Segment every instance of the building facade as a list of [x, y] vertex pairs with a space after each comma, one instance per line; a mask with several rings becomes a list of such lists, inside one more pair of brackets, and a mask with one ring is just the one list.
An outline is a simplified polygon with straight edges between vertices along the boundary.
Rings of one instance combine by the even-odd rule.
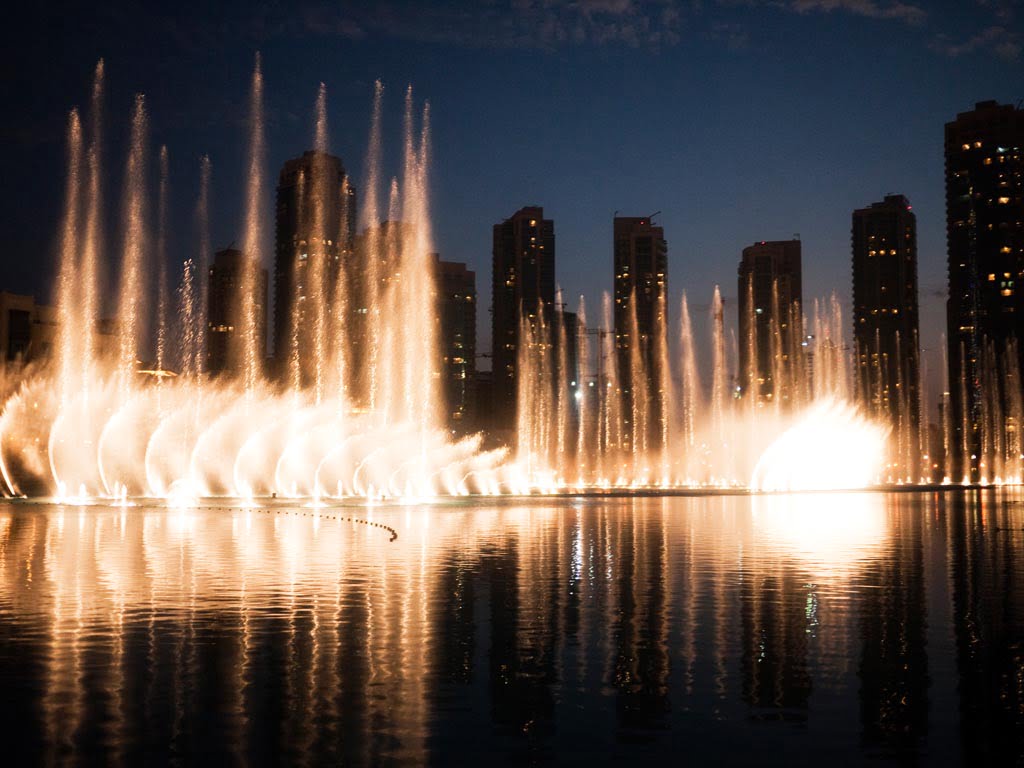
[[[340, 158], [323, 152], [307, 151], [301, 156], [287, 161], [280, 171], [276, 195], [273, 344], [275, 367], [279, 376], [285, 375], [289, 356], [296, 355], [305, 362], [314, 354], [311, 313], [314, 303], [318, 301], [330, 308], [330, 293], [342, 267], [346, 266], [353, 249], [356, 208], [356, 192]], [[319, 278], [321, 286], [313, 285]]]
[[976, 481], [991, 477], [1000, 470], [994, 463], [1023, 452], [1019, 432], [1022, 335], [1024, 324], [1024, 110], [990, 101], [978, 103], [973, 111], [962, 113], [945, 126], [945, 157], [948, 275], [947, 333], [949, 376], [949, 451], [953, 459], [951, 470], [956, 476]]
[[515, 423], [518, 392], [517, 366], [521, 328], [525, 325], [532, 329], [539, 324], [547, 328], [553, 328], [555, 301], [555, 234], [553, 219], [545, 219], [542, 206], [523, 207], [509, 218], [493, 227], [492, 273], [492, 352], [493, 387], [491, 402], [488, 406], [487, 423], [493, 430], [510, 431]]
[[738, 270], [739, 390], [744, 397], [754, 397], [758, 403], [773, 403], [783, 406], [791, 404], [798, 395], [799, 388], [805, 385], [800, 357], [802, 348], [802, 247], [799, 239], [783, 241], [761, 241], [744, 249]]
[[[246, 256], [237, 249], [229, 248], [218, 251], [208, 271], [207, 314], [207, 370], [211, 376], [240, 374], [243, 369], [243, 347], [240, 335], [243, 326], [241, 292]], [[259, 350], [265, 350], [267, 328], [268, 272], [262, 268], [257, 270], [256, 281], [256, 330]]]
[[0, 291], [0, 365], [14, 365], [43, 360], [52, 354], [56, 339], [57, 319], [56, 307], [38, 304], [32, 296], [15, 294]]
[[920, 424], [920, 372], [916, 217], [907, 198], [901, 195], [887, 195], [884, 200], [854, 211], [852, 217], [853, 289], [853, 329], [858, 398], [870, 415], [887, 420], [901, 440], [917, 442]]
[[641, 440], [647, 447], [656, 447], [660, 444], [665, 372], [661, 370], [666, 361], [660, 351], [667, 337], [667, 245], [662, 227], [654, 225], [650, 217], [617, 217], [613, 219], [614, 326], [618, 380], [622, 395], [624, 433], [633, 439], [632, 420], [635, 414], [644, 419], [646, 438]]
[[475, 381], [476, 355], [476, 321], [477, 301], [475, 272], [468, 269], [465, 263], [441, 261], [438, 254], [434, 254], [435, 280], [438, 299], [442, 386], [442, 395], [447, 423], [450, 428], [458, 432], [471, 431], [474, 427], [476, 385]]

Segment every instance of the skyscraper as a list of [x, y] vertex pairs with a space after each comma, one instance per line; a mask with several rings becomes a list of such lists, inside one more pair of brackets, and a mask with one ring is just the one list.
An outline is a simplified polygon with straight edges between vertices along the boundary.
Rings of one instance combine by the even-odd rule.
[[900, 441], [910, 451], [912, 445], [919, 447], [920, 392], [916, 219], [909, 201], [903, 195], [887, 195], [884, 200], [854, 211], [852, 219], [853, 285], [853, 315], [858, 397], [871, 415], [888, 420]]
[[951, 469], [959, 480], [963, 476], [975, 481], [998, 474], [1001, 458], [1017, 459], [1022, 451], [1019, 420], [1022, 338], [1024, 334], [1024, 159], [1024, 111], [992, 101], [978, 103], [973, 111], [962, 113], [945, 127], [946, 195], [949, 295], [947, 307], [950, 412], [949, 448], [954, 460]]
[[[207, 344], [207, 369], [212, 376], [241, 373], [243, 362], [239, 333], [244, 325], [240, 297], [245, 256], [239, 250], [228, 248], [217, 252], [208, 273]], [[266, 342], [266, 322], [268, 291], [268, 274], [266, 269], [258, 269], [256, 277], [256, 328], [259, 350], [264, 351]]]
[[288, 357], [298, 355], [304, 372], [308, 373], [310, 358], [318, 352], [313, 348], [313, 317], [316, 312], [331, 311], [330, 287], [335, 284], [341, 267], [346, 266], [352, 252], [356, 201], [356, 192], [339, 157], [321, 152], [307, 151], [301, 156], [287, 161], [280, 172], [277, 190], [274, 280], [275, 307], [274, 318], [274, 357], [278, 375], [284, 375]]
[[509, 218], [493, 227], [492, 274], [492, 339], [493, 397], [489, 406], [491, 423], [495, 429], [510, 430], [515, 422], [518, 385], [516, 366], [520, 340], [520, 330], [523, 323], [533, 329], [539, 322], [551, 329], [554, 316], [555, 294], [555, 237], [553, 220], [545, 219], [542, 206], [523, 207]]
[[438, 255], [434, 254], [437, 273], [435, 283], [437, 287], [441, 354], [442, 390], [446, 418], [450, 427], [462, 431], [471, 429], [474, 412], [476, 349], [476, 314], [477, 302], [475, 272], [468, 269], [465, 263], [441, 261]]
[[745, 397], [755, 396], [757, 402], [772, 402], [782, 405], [790, 404], [802, 383], [800, 354], [802, 340], [802, 286], [801, 243], [799, 239], [784, 241], [762, 241], [744, 249], [738, 271], [740, 388]]
[[614, 317], [618, 379], [622, 392], [625, 433], [630, 441], [634, 440], [633, 418], [639, 419], [644, 423], [637, 426], [646, 434], [634, 436], [645, 448], [659, 445], [663, 410], [662, 405], [666, 381], [663, 356], [660, 351], [667, 337], [667, 245], [662, 227], [654, 225], [650, 217], [615, 217], [613, 222]]

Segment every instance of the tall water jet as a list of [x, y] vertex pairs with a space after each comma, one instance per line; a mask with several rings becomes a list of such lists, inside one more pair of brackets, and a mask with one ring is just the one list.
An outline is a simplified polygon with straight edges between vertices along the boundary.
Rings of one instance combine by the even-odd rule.
[[[353, 256], [349, 243], [350, 221], [350, 205], [344, 204], [339, 219], [339, 232], [335, 235], [339, 253], [336, 265], [331, 299], [332, 315], [331, 331], [330, 335], [334, 348], [334, 362], [336, 385], [336, 396], [340, 407], [343, 411], [351, 397], [351, 388], [348, 380], [349, 372], [349, 347], [350, 343], [349, 326], [350, 298], [349, 294], [351, 277], [348, 261]], [[350, 186], [347, 174], [342, 182], [342, 201], [348, 201], [350, 197]]]
[[179, 304], [181, 344], [181, 374], [187, 378], [202, 379], [205, 371], [206, 324], [205, 311], [207, 300], [207, 273], [212, 251], [209, 230], [209, 194], [211, 167], [208, 156], [203, 155], [200, 162], [200, 183], [195, 215], [197, 234], [197, 245], [196, 256], [184, 262]]
[[312, 217], [308, 247], [306, 296], [312, 327], [312, 359], [311, 363], [315, 402], [320, 404], [326, 393], [327, 385], [326, 378], [330, 365], [328, 358], [328, 308], [329, 298], [327, 282], [328, 264], [328, 238], [333, 239], [334, 233], [328, 233], [326, 210], [328, 196], [331, 192], [326, 160], [329, 149], [327, 123], [326, 86], [321, 82], [319, 86], [316, 105], [316, 121], [311, 185], [312, 203]]
[[696, 348], [686, 292], [684, 290], [681, 301], [680, 337], [681, 365], [681, 396], [680, 411], [681, 433], [685, 450], [692, 450], [695, 444], [696, 428], [696, 415], [700, 407], [701, 396], [700, 389], [700, 380], [697, 367]]
[[726, 357], [724, 323], [724, 306], [719, 286], [715, 285], [711, 311], [712, 335], [712, 378], [711, 415], [712, 429], [716, 437], [722, 437], [724, 430], [725, 404], [728, 376], [726, 365]]
[[667, 291], [662, 289], [657, 298], [657, 322], [655, 328], [656, 337], [655, 344], [657, 364], [656, 375], [658, 386], [658, 401], [657, 405], [661, 474], [658, 482], [665, 485], [670, 484], [670, 451], [672, 419], [669, 406], [675, 402], [670, 365], [668, 341], [668, 328]]
[[147, 122], [144, 97], [139, 93], [135, 99], [132, 121], [129, 157], [125, 175], [124, 214], [125, 225], [118, 307], [118, 362], [117, 367], [119, 388], [122, 399], [127, 398], [134, 378], [144, 320], [142, 311], [146, 245], [145, 201], [146, 195], [146, 156]]
[[[428, 178], [430, 135], [430, 104], [425, 103], [421, 114], [419, 136], [416, 136], [413, 93], [410, 85], [406, 93], [405, 124], [405, 153], [402, 209], [404, 221], [410, 225], [412, 241], [403, 247], [402, 276], [399, 282], [407, 307], [413, 310], [403, 331], [405, 364], [404, 381], [407, 388], [407, 417], [425, 429], [435, 427], [439, 403], [437, 359], [438, 355], [437, 320], [435, 312], [436, 294], [432, 259], [433, 237], [430, 221]], [[418, 355], [419, 365], [414, 364]]]
[[376, 409], [378, 401], [380, 348], [381, 343], [379, 294], [381, 279], [380, 250], [383, 246], [378, 196], [380, 182], [382, 105], [383, 101], [383, 84], [378, 78], [375, 82], [371, 122], [365, 170], [365, 186], [364, 201], [359, 228], [365, 231], [366, 273], [362, 285], [362, 306], [366, 313], [366, 326], [364, 330], [368, 348], [364, 354], [366, 361], [366, 380], [364, 384], [367, 405], [371, 411]]
[[575, 397], [577, 402], [577, 440], [576, 444], [577, 470], [577, 485], [583, 485], [587, 478], [592, 447], [588, 431], [590, 419], [590, 405], [591, 393], [588, 388], [585, 373], [589, 366], [589, 357], [588, 334], [585, 299], [581, 294], [577, 311], [577, 364]]
[[258, 336], [258, 313], [260, 309], [257, 303], [258, 272], [262, 263], [264, 199], [264, 162], [263, 83], [260, 54], [257, 54], [251, 84], [249, 126], [250, 130], [245, 205], [245, 223], [242, 244], [242, 276], [239, 296], [241, 309], [242, 327], [239, 336], [240, 350], [234, 350], [241, 359], [245, 392], [251, 399], [261, 374], [264, 351]]
[[[303, 385], [302, 326], [303, 313], [307, 300], [307, 290], [304, 273], [308, 271], [308, 249], [306, 254], [297, 254], [292, 261], [290, 287], [291, 295], [289, 326], [288, 378], [294, 397], [298, 402]], [[305, 169], [299, 169], [297, 176], [297, 190], [296, 201], [298, 232], [305, 232], [308, 224], [304, 219], [307, 208], [305, 201], [308, 187]]]
[[623, 410], [622, 393], [617, 361], [617, 354], [615, 333], [607, 329], [614, 328], [612, 302], [611, 295], [606, 292], [603, 295], [603, 324], [606, 329], [602, 353], [604, 380], [600, 385], [604, 402], [603, 430], [604, 434], [603, 449], [606, 467], [609, 471], [610, 479], [617, 480], [621, 474], [621, 460], [623, 444]]
[[80, 351], [78, 321], [79, 304], [77, 286], [77, 276], [79, 265], [79, 227], [81, 191], [82, 137], [80, 118], [76, 108], [69, 113], [67, 135], [68, 165], [57, 282], [58, 332], [58, 348], [60, 375], [60, 402], [62, 408], [66, 406], [78, 384], [75, 375]]
[[[647, 454], [648, 418], [648, 398], [645, 356], [639, 330], [637, 314], [637, 297], [635, 289], [630, 293], [628, 319], [629, 349], [626, 361], [629, 381], [629, 447], [633, 478], [640, 476], [640, 463]], [[623, 374], [622, 379], [628, 378]]]
[[566, 313], [560, 309], [564, 306], [561, 288], [556, 288], [556, 306], [560, 308], [556, 316], [556, 334], [555, 343], [557, 352], [556, 371], [555, 417], [556, 421], [556, 447], [555, 451], [557, 466], [564, 472], [568, 464], [567, 447], [569, 424], [569, 408], [568, 399], [570, 370], [567, 344]]
[[104, 60], [100, 59], [95, 67], [90, 110], [90, 141], [88, 153], [88, 178], [86, 190], [87, 209], [78, 280], [80, 291], [80, 310], [79, 327], [82, 332], [83, 346], [80, 373], [83, 396], [87, 402], [96, 363], [96, 327], [100, 313], [99, 305], [100, 255], [102, 251], [101, 234], [102, 201], [101, 178], [102, 130], [102, 112], [105, 69]]
[[[164, 371], [167, 366], [169, 310], [167, 275], [167, 221], [169, 161], [167, 148], [164, 144], [160, 149], [159, 158], [159, 176], [156, 249], [155, 247], [157, 276], [157, 310], [156, 367], [157, 371]], [[158, 386], [162, 386], [162, 374], [158, 380]]]

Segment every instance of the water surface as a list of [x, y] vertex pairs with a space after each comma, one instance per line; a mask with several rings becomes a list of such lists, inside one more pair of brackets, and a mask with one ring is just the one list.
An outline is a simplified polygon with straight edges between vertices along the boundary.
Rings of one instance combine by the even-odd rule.
[[0, 702], [6, 752], [22, 762], [160, 764], [203, 761], [211, 764], [319, 761], [335, 764], [688, 760], [789, 765], [816, 762], [982, 762], [1019, 754], [1024, 730], [1024, 497], [1018, 491], [932, 493], [467, 501], [420, 506], [171, 510], [163, 507], [51, 506], [18, 502], [0, 506]]

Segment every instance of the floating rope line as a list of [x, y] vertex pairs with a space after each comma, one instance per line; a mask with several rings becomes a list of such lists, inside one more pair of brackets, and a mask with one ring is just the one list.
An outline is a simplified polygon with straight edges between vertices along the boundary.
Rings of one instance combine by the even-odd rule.
[[[284, 510], [256, 509], [251, 511], [258, 513], [308, 517], [318, 517], [322, 519], [364, 525], [384, 530], [390, 534], [389, 543], [397, 540], [398, 536], [396, 529], [383, 523], [375, 522], [360, 518], [329, 514]], [[208, 511], [217, 511], [223, 508], [209, 507], [203, 507], [202, 509]]]

